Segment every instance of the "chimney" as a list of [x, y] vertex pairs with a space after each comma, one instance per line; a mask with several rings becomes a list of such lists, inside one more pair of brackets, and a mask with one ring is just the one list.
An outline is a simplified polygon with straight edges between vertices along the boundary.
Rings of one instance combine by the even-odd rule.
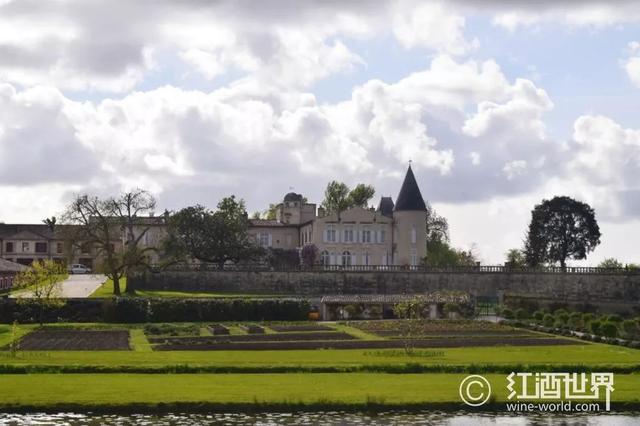
[[318, 207], [317, 212], [317, 217], [320, 218], [324, 217], [325, 215], [325, 209], [322, 207]]

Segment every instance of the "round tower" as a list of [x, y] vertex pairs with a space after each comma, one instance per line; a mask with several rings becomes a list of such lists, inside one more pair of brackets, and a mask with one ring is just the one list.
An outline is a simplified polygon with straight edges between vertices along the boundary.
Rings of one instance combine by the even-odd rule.
[[426, 256], [426, 230], [427, 208], [410, 165], [409, 167], [397, 199], [393, 213], [394, 224], [393, 233], [393, 261], [394, 265], [402, 265], [415, 266], [420, 265], [422, 261]]

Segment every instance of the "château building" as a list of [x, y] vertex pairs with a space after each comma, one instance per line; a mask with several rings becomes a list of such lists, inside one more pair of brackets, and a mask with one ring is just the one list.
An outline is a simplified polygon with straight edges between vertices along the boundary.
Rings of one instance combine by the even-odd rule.
[[395, 204], [391, 197], [382, 197], [376, 210], [355, 207], [339, 213], [326, 214], [324, 210], [314, 204], [305, 202], [302, 194], [288, 193], [277, 207], [276, 220], [251, 219], [249, 233], [253, 235], [258, 245], [267, 248], [292, 249], [299, 248], [307, 244], [314, 244], [318, 249], [320, 263], [324, 265], [358, 266], [389, 265], [402, 265], [417, 266], [426, 255], [426, 206], [413, 172], [409, 166]]

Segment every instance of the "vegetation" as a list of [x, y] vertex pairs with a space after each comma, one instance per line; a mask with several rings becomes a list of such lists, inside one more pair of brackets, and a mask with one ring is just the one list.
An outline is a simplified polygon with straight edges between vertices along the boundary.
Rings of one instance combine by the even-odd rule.
[[251, 240], [247, 232], [249, 223], [243, 199], [238, 201], [233, 195], [220, 201], [215, 212], [200, 205], [184, 208], [168, 217], [168, 236], [164, 243], [165, 250], [169, 256], [177, 260], [186, 260], [190, 258], [205, 262], [216, 263], [221, 270], [227, 261], [231, 261], [235, 263], [256, 259], [262, 254], [262, 250]]
[[596, 220], [594, 211], [589, 205], [561, 195], [550, 200], [544, 200], [534, 208], [525, 243], [525, 251], [527, 263], [531, 266], [536, 266], [546, 263], [554, 264], [558, 263], [564, 268], [568, 259], [580, 260], [586, 258], [587, 253], [591, 252], [600, 242], [601, 234]]
[[327, 186], [325, 190], [325, 197], [321, 205], [325, 210], [327, 214], [337, 214], [339, 217], [341, 212], [353, 207], [359, 207], [366, 208], [368, 203], [375, 194], [375, 190], [371, 185], [359, 184], [351, 190], [346, 184], [332, 180]]
[[526, 255], [523, 250], [515, 248], [511, 248], [506, 254], [506, 264], [511, 267], [516, 268], [520, 268], [526, 266]]
[[67, 276], [66, 266], [49, 259], [44, 260], [35, 262], [27, 269], [17, 274], [14, 280], [14, 288], [19, 290], [23, 289], [28, 292], [28, 298], [24, 299], [18, 299], [19, 304], [23, 304], [36, 305], [37, 309], [36, 320], [42, 324], [44, 320], [44, 312], [49, 309], [55, 309], [63, 304], [60, 300], [61, 284]]
[[315, 263], [318, 256], [319, 251], [316, 245], [311, 243], [312, 244], [306, 244], [302, 247], [300, 255], [302, 262], [305, 267], [312, 267]]
[[404, 347], [404, 349], [407, 355], [412, 355], [415, 348], [416, 339], [421, 334], [423, 320], [429, 317], [429, 306], [423, 298], [418, 296], [406, 301], [394, 305], [393, 310], [396, 317], [403, 320], [399, 322], [400, 334]]
[[[121, 294], [120, 280], [132, 270], [150, 267], [148, 253], [155, 248], [140, 248], [140, 242], [150, 228], [141, 224], [140, 217], [147, 216], [152, 213], [155, 207], [155, 199], [145, 190], [138, 189], [132, 192], [124, 193], [119, 197], [102, 199], [95, 196], [83, 195], [78, 196], [69, 204], [63, 217], [63, 222], [78, 226], [65, 228], [66, 238], [74, 242], [71, 249], [95, 250], [97, 255], [105, 260], [103, 266], [106, 275], [113, 281], [114, 295]], [[134, 293], [135, 289], [129, 286], [125, 290], [129, 293]], [[122, 250], [118, 250], [116, 245], [124, 241]]]

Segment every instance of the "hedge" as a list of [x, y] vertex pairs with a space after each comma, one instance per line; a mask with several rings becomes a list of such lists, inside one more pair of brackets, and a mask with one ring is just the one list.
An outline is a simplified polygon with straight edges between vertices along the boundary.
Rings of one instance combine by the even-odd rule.
[[40, 305], [35, 300], [25, 299], [0, 299], [0, 323], [11, 323], [15, 321], [22, 323], [35, 323], [42, 314], [43, 322], [99, 322], [122, 323], [167, 322], [232, 321], [286, 321], [307, 320], [310, 307], [308, 300], [292, 299], [170, 299], [130, 298], [123, 297], [108, 299], [67, 299], [63, 306], [45, 307], [41, 315]]

